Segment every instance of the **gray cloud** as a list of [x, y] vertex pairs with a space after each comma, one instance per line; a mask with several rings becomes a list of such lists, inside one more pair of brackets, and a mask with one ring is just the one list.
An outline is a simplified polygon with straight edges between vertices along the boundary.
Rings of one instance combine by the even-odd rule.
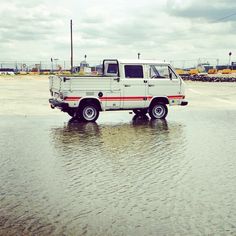
[[17, 0], [9, 0], [8, 4], [2, 4], [0, 11], [1, 24], [0, 25], [0, 38], [1, 42], [0, 47], [1, 53], [0, 57], [4, 59], [18, 58], [39, 58], [48, 54], [51, 55], [56, 51], [54, 40], [61, 37], [59, 36], [65, 32], [65, 23], [63, 18], [68, 18], [68, 11], [61, 7], [45, 5], [40, 1], [24, 1], [24, 4]]
[[94, 58], [115, 57], [131, 58], [136, 57], [137, 52], [141, 52], [143, 58], [175, 59], [184, 58], [213, 57], [220, 57], [230, 50], [236, 50], [234, 46], [236, 26], [236, 22], [233, 17], [219, 23], [211, 23], [216, 19], [231, 13], [231, 9], [236, 8], [236, 3], [232, 0], [226, 2], [215, 0], [213, 6], [202, 0], [188, 0], [184, 1], [176, 0], [152, 0], [146, 1], [132, 0], [128, 1], [122, 0], [102, 0], [98, 2], [94, 0], [89, 4], [73, 0], [73, 7], [61, 0], [42, 1], [26, 0], [23, 4], [21, 0], [9, 0], [7, 4], [2, 5], [0, 10], [1, 26], [0, 24], [1, 55], [12, 56], [46, 57], [69, 58], [70, 40], [69, 19], [73, 19], [75, 57], [82, 58], [84, 54]]
[[[217, 22], [219, 20], [236, 12], [236, 11], [233, 10], [236, 9], [236, 2], [233, 0], [224, 1], [224, 2], [220, 0], [215, 0], [214, 2], [202, 0], [197, 1], [191, 0], [189, 0], [182, 4], [177, 0], [168, 0], [167, 2], [166, 9], [165, 9], [168, 14], [174, 16], [192, 19], [201, 19], [213, 22]], [[236, 15], [231, 17], [223, 19], [221, 20], [228, 21], [236, 21]]]
[[0, 27], [0, 33], [2, 41], [20, 41], [25, 40], [29, 41], [37, 39], [43, 40], [55, 34], [61, 30], [59, 30], [63, 23], [61, 20], [61, 16], [63, 15], [63, 12], [57, 13], [51, 12], [46, 8], [42, 6], [35, 6], [30, 8], [28, 7], [26, 8], [21, 6], [14, 8], [0, 11], [0, 18], [2, 19]]
[[7, 3], [10, 4], [11, 4], [17, 7], [18, 8], [24, 7], [31, 8], [36, 6], [41, 5], [46, 3], [46, 0], [22, 0], [24, 1], [20, 0], [7, 0]]

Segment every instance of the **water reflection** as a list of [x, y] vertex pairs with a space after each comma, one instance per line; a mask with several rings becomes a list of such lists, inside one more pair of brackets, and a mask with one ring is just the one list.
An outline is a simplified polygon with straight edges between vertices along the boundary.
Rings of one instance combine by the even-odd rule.
[[150, 120], [148, 116], [146, 115], [142, 116], [138, 115], [135, 115], [132, 120], [132, 122], [133, 126], [137, 126], [148, 125], [152, 128], [154, 128], [160, 131], [164, 129], [164, 130], [168, 130], [168, 124], [166, 119], [160, 120], [156, 119], [158, 120]]
[[[108, 235], [135, 235], [136, 225], [144, 229], [144, 225], [152, 225], [151, 219], [168, 216], [163, 210], [175, 191], [171, 191], [180, 181], [188, 166], [188, 161], [183, 154], [186, 146], [184, 124], [176, 122], [168, 122], [164, 120], [150, 120], [145, 117], [134, 117], [131, 122], [107, 124], [87, 123], [71, 120], [62, 127], [50, 128], [40, 139], [46, 138], [46, 143], [51, 148], [45, 151], [45, 155], [32, 156], [28, 155], [26, 159], [30, 171], [24, 172], [23, 183], [28, 187], [26, 192], [21, 191], [21, 197], [5, 201], [5, 209], [9, 209], [13, 202], [20, 202], [23, 209], [28, 209], [27, 205], [31, 204], [31, 212], [19, 211], [12, 221], [17, 222], [23, 217], [24, 223], [29, 216], [37, 220], [47, 216], [48, 225], [42, 221], [38, 224], [34, 222], [27, 223], [34, 228], [35, 235], [42, 229], [52, 235], [81, 235], [86, 231], [90, 230], [91, 234]], [[33, 144], [37, 146], [37, 139]], [[146, 235], [145, 231], [140, 235]], [[17, 188], [21, 189], [19, 183]], [[131, 224], [131, 228], [126, 226]]]
[[69, 120], [67, 126], [67, 130], [70, 132], [77, 132], [85, 135], [92, 136], [97, 135], [95, 134], [99, 133], [99, 127], [96, 122], [84, 122], [73, 118]]
[[163, 158], [172, 156], [176, 156], [183, 152], [185, 148], [185, 139], [182, 124], [173, 122], [169, 123], [165, 120], [150, 120], [146, 117], [142, 117], [134, 116], [131, 123], [119, 123], [110, 125], [93, 123], [85, 123], [71, 119], [64, 127], [52, 129], [51, 134], [52, 142], [56, 150], [61, 157], [67, 157], [64, 161], [68, 161], [68, 156], [75, 160], [76, 158], [85, 159], [89, 156], [91, 160], [95, 158], [97, 162], [99, 159], [120, 160], [134, 159], [133, 161], [137, 162], [144, 157], [147, 158]]
[[[159, 205], [162, 205], [162, 200], [166, 198], [170, 189], [177, 185], [181, 179], [187, 164], [184, 154], [186, 144], [185, 137], [184, 126], [180, 123], [163, 120], [150, 120], [145, 118], [135, 117], [131, 122], [111, 124], [84, 123], [79, 121], [71, 120], [62, 127], [52, 128], [50, 135], [51, 142], [54, 149], [52, 164], [54, 177], [62, 188], [55, 191], [58, 192], [62, 190], [67, 194], [63, 196], [63, 201], [60, 206], [61, 209], [66, 209], [66, 213], [62, 211], [58, 221], [68, 222], [66, 231], [76, 235], [75, 229], [78, 229], [78, 224], [80, 224], [80, 229], [88, 226], [93, 228], [93, 233], [102, 228], [101, 235], [107, 235], [106, 230], [110, 230], [110, 234], [124, 234], [129, 235], [129, 230], [125, 227], [121, 230], [120, 225], [126, 225], [126, 222], [134, 226], [133, 220], [137, 225], [146, 225], [150, 223], [148, 218], [143, 217], [143, 213], [151, 217], [158, 217], [164, 213], [159, 210]], [[106, 224], [101, 227], [102, 222]]]
[[[45, 144], [48, 144], [49, 149], [41, 150], [37, 156], [26, 155], [26, 165], [29, 170], [22, 173], [20, 181], [13, 180], [17, 185], [12, 187], [6, 182], [5, 190], [14, 192], [14, 199], [8, 197], [4, 202], [6, 211], [16, 216], [12, 221], [17, 223], [22, 221], [35, 228], [33, 233], [37, 234], [41, 229], [45, 234], [56, 235], [81, 235], [85, 231], [90, 230], [91, 234], [108, 235], [134, 235], [136, 225], [152, 225], [149, 219], [166, 215], [159, 209], [163, 204], [162, 200], [166, 198], [166, 194], [179, 180], [181, 171], [186, 163], [183, 153], [185, 146], [185, 128], [180, 122], [154, 121], [135, 117], [131, 122], [107, 124], [87, 123], [71, 120], [63, 126], [51, 127], [48, 132], [43, 131], [41, 137], [33, 142], [34, 148], [38, 146], [40, 140], [46, 139]], [[39, 225], [35, 221], [27, 223], [28, 216], [40, 221]], [[10, 209], [14, 204], [20, 202], [16, 212]], [[48, 223], [44, 228], [44, 216]], [[18, 158], [16, 166], [23, 161]], [[125, 225], [132, 225], [130, 229]], [[9, 227], [3, 222], [4, 227]], [[16, 194], [20, 192], [20, 197]], [[119, 227], [124, 224], [124, 228]], [[28, 207], [32, 210], [27, 211]]]

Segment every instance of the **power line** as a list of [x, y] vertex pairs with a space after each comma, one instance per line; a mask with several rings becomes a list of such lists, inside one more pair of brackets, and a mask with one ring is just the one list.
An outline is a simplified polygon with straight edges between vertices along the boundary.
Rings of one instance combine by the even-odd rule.
[[228, 15], [218, 19], [213, 22], [214, 23], [222, 21], [235, 15], [236, 15], [236, 13], [234, 13], [229, 15]]

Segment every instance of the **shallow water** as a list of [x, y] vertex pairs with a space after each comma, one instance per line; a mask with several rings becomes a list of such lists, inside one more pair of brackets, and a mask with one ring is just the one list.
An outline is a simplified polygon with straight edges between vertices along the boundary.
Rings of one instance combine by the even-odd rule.
[[[217, 109], [206, 106], [196, 106], [197, 96], [191, 93], [190, 98], [193, 106], [181, 108], [171, 108], [166, 121], [152, 121], [147, 118], [137, 118], [127, 112], [102, 113], [97, 123], [83, 123], [71, 120], [66, 115], [56, 111], [47, 111], [40, 98], [38, 110], [27, 112], [24, 106], [16, 109], [20, 114], [0, 114], [0, 181], [1, 185], [0, 196], [0, 235], [164, 235], [206, 235], [211, 234], [232, 235], [236, 234], [236, 125], [236, 110], [234, 106], [218, 105]], [[31, 100], [27, 107], [34, 107]], [[43, 88], [47, 83], [40, 82]], [[206, 91], [204, 86], [200, 91]], [[194, 92], [199, 87], [194, 87]]]

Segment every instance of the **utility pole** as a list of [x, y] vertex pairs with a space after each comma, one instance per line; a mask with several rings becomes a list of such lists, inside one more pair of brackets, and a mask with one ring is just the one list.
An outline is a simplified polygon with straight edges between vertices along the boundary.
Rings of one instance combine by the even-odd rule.
[[231, 58], [232, 52], [229, 52], [229, 60], [228, 67], [230, 70]]
[[72, 20], [70, 20], [70, 32], [71, 46], [71, 73], [73, 73], [73, 42], [72, 27]]
[[53, 58], [51, 58], [51, 73], [53, 73]]

